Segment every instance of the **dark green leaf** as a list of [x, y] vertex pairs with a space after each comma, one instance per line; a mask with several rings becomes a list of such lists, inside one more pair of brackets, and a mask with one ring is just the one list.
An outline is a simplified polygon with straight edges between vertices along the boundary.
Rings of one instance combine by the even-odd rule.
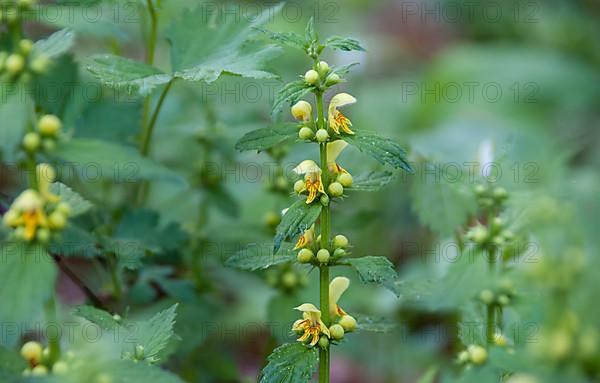
[[323, 206], [319, 203], [306, 204], [304, 200], [297, 200], [286, 212], [277, 228], [274, 240], [274, 253], [277, 253], [283, 241], [294, 238], [309, 228], [318, 218]]
[[298, 133], [297, 125], [292, 123], [288, 123], [286, 124], [280, 124], [252, 131], [246, 134], [236, 143], [235, 148], [241, 151], [256, 150], [259, 152], [281, 144], [286, 141], [296, 138]]
[[360, 44], [357, 40], [349, 38], [345, 38], [337, 36], [333, 36], [328, 38], [325, 45], [334, 49], [339, 49], [345, 51], [366, 51]]
[[368, 191], [375, 191], [379, 190], [389, 183], [393, 180], [393, 174], [388, 171], [373, 171], [368, 173], [360, 175], [354, 178], [352, 186], [349, 190]]
[[302, 80], [298, 80], [287, 84], [283, 88], [279, 90], [273, 105], [272, 110], [273, 118], [283, 107], [287, 103], [291, 105], [295, 103], [306, 94], [311, 90], [311, 86]]
[[[0, 149], [2, 152], [2, 160], [6, 162], [12, 162], [16, 159], [16, 154], [25, 133], [25, 127], [27, 123], [30, 108], [29, 103], [29, 97], [26, 101], [22, 99], [21, 94], [18, 90], [17, 85], [10, 91], [11, 87], [6, 85], [6, 93], [1, 94], [3, 98], [0, 104], [0, 121], [2, 121], [2, 127], [0, 130]], [[14, 95], [8, 94], [14, 90]]]
[[399, 296], [400, 294], [397, 287], [398, 275], [395, 270], [393, 265], [386, 257], [380, 256], [369, 256], [365, 257], [348, 259], [349, 264], [356, 269], [361, 279], [365, 283], [374, 283], [382, 285]]
[[255, 243], [253, 244], [249, 244], [242, 250], [230, 257], [226, 262], [227, 266], [245, 270], [253, 271], [268, 268], [274, 265], [292, 261], [297, 257], [293, 249], [293, 245], [289, 244], [283, 244], [277, 253], [273, 253], [273, 247], [271, 243]]
[[410, 173], [415, 172], [406, 157], [406, 153], [399, 144], [389, 139], [381, 137], [375, 134], [358, 130], [354, 135], [348, 135], [343, 137], [343, 139], [360, 150], [370, 155], [383, 164], [388, 164], [396, 168], [402, 169]]
[[225, 187], [219, 186], [220, 187], [206, 189], [206, 195], [210, 205], [217, 207], [220, 211], [224, 213], [230, 217], [237, 217], [239, 214], [239, 206], [237, 201]]
[[108, 330], [112, 331], [118, 328], [120, 324], [112, 315], [105, 311], [96, 308], [91, 306], [79, 306], [73, 310], [73, 315], [83, 318], [99, 326], [103, 330]]
[[296, 342], [285, 344], [276, 348], [268, 358], [268, 363], [261, 373], [260, 383], [304, 383], [309, 382], [316, 369], [319, 358], [317, 348], [309, 348], [302, 344]]

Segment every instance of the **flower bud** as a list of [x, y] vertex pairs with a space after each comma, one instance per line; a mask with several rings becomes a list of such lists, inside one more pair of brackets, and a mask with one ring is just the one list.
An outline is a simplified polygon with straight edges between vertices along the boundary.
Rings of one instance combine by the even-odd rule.
[[487, 241], [488, 237], [488, 229], [483, 226], [479, 225], [472, 229], [471, 233], [471, 237], [477, 244], [481, 245], [485, 243]]
[[507, 190], [501, 187], [496, 187], [493, 192], [493, 196], [496, 200], [501, 201], [505, 200], [508, 196]]
[[[69, 216], [71, 212], [71, 208], [69, 204], [66, 202], [61, 202], [57, 205], [56, 210], [62, 213], [66, 216]], [[280, 216], [278, 215], [277, 215], [278, 217]]]
[[337, 84], [341, 82], [341, 79], [338, 74], [334, 73], [333, 73], [329, 75], [326, 80], [326, 84], [327, 86], [331, 86]]
[[23, 345], [20, 351], [22, 357], [26, 360], [33, 365], [37, 364], [41, 361], [42, 355], [42, 351], [43, 349], [41, 344], [37, 342], [33, 341], [29, 341]]
[[42, 183], [53, 183], [56, 179], [56, 173], [55, 169], [50, 165], [45, 163], [41, 163], [36, 166], [36, 176], [39, 182]]
[[339, 324], [335, 324], [328, 328], [330, 329], [329, 330], [331, 335], [331, 338], [338, 341], [344, 338], [344, 328]]
[[275, 183], [276, 187], [281, 190], [287, 190], [289, 186], [288, 180], [284, 177], [282, 176], [280, 176], [276, 178]]
[[21, 211], [29, 211], [38, 209], [42, 207], [43, 202], [38, 192], [32, 189], [27, 189], [18, 196], [13, 203], [14, 208]]
[[24, 55], [28, 55], [31, 51], [33, 47], [33, 43], [32, 41], [27, 39], [24, 39], [19, 42], [19, 49]]
[[48, 370], [46, 366], [42, 365], [36, 365], [31, 371], [31, 375], [34, 376], [44, 376], [48, 374]]
[[302, 192], [305, 187], [305, 183], [303, 180], [299, 180], [294, 183], [294, 191], [299, 194], [300, 193]]
[[330, 201], [329, 197], [325, 194], [320, 197], [320, 203], [324, 206], [328, 206]]
[[318, 142], [323, 143], [327, 141], [329, 137], [329, 136], [328, 132], [324, 129], [318, 129], [316, 133], [316, 138]]
[[334, 182], [329, 185], [328, 190], [329, 194], [334, 197], [338, 197], [342, 196], [344, 191], [343, 187], [340, 183], [336, 182]]
[[468, 351], [464, 350], [458, 354], [457, 359], [460, 363], [466, 363], [469, 361], [470, 357]]
[[319, 347], [325, 350], [329, 347], [329, 341], [328, 337], [323, 335], [319, 338], [319, 342], [318, 343]]
[[40, 135], [34, 132], [28, 132], [30, 133], [26, 133], [23, 139], [22, 144], [24, 149], [29, 152], [34, 152], [40, 147], [41, 141]]
[[334, 237], [333, 244], [334, 248], [345, 248], [348, 246], [349, 242], [347, 238], [343, 235], [339, 234]]
[[337, 181], [343, 186], [347, 188], [352, 186], [353, 180], [352, 176], [348, 173], [343, 173], [338, 176]]
[[67, 221], [65, 216], [61, 212], [55, 211], [48, 217], [48, 224], [51, 229], [56, 230], [62, 230], [66, 225]]
[[475, 345], [471, 345], [468, 347], [468, 351], [471, 362], [478, 365], [483, 364], [487, 359], [488, 354], [487, 353], [486, 349], [480, 346]]
[[39, 74], [43, 74], [47, 72], [50, 62], [49, 58], [43, 55], [39, 55], [39, 56], [33, 58], [33, 59], [30, 64], [30, 68], [34, 73]]
[[305, 248], [303, 249], [302, 249], [298, 252], [297, 257], [298, 262], [303, 263], [310, 263], [314, 257], [314, 253], [309, 249]]
[[309, 140], [313, 138], [314, 134], [312, 130], [310, 128], [306, 127], [302, 127], [299, 131], [298, 135], [300, 139], [305, 140]]
[[67, 373], [69, 369], [68, 365], [64, 362], [62, 361], [58, 361], [52, 366], [52, 370], [53, 374], [59, 375]]
[[320, 61], [317, 65], [317, 70], [319, 74], [319, 75], [324, 77], [329, 71], [329, 67], [328, 63], [324, 61]]
[[357, 326], [357, 322], [356, 322], [355, 318], [349, 315], [345, 315], [340, 319], [339, 323], [343, 328], [346, 332], [350, 332], [356, 330]]
[[319, 74], [317, 71], [310, 69], [312, 70], [310, 70], [306, 72], [304, 77], [305, 81], [309, 84], [314, 85], [318, 83], [320, 79]]
[[50, 152], [54, 151], [56, 147], [56, 143], [54, 139], [51, 139], [47, 138], [42, 140], [42, 146], [45, 152]]
[[474, 189], [476, 195], [479, 196], [483, 196], [486, 192], [487, 190], [485, 185], [481, 184], [477, 185], [476, 185]]
[[324, 264], [328, 262], [330, 257], [330, 254], [328, 250], [326, 249], [320, 249], [317, 253], [317, 258], [320, 263]]
[[306, 101], [302, 100], [292, 106], [291, 111], [294, 118], [299, 121], [310, 121], [312, 116], [312, 108], [311, 104]]
[[484, 303], [488, 305], [493, 303], [494, 301], [494, 294], [491, 290], [485, 289], [487, 290], [482, 290], [479, 295], [479, 299]]
[[38, 128], [40, 133], [44, 136], [49, 136], [54, 137], [62, 127], [62, 124], [59, 118], [54, 115], [47, 114], [41, 117], [38, 122]]
[[503, 347], [507, 345], [508, 343], [506, 337], [502, 334], [498, 332], [494, 335], [494, 343], [498, 346]]
[[10, 209], [12, 210], [9, 210], [4, 214], [3, 219], [4, 224], [10, 227], [16, 227], [19, 223], [19, 217], [20, 219], [19, 213], [14, 210]]
[[144, 346], [140, 345], [136, 345], [134, 351], [134, 355], [135, 359], [140, 360], [144, 360], [145, 358], [145, 350]]
[[298, 278], [296, 274], [292, 271], [288, 271], [283, 274], [282, 279], [282, 285], [287, 288], [291, 289], [297, 286], [298, 282]]
[[501, 294], [503, 295], [499, 295], [498, 299], [498, 303], [503, 306], [506, 306], [510, 304], [510, 299], [507, 295]]
[[23, 70], [25, 65], [25, 61], [23, 57], [19, 54], [12, 54], [7, 57], [7, 58], [5, 62], [5, 66], [6, 70], [9, 74], [13, 76], [17, 75]]
[[38, 241], [42, 243], [46, 243], [50, 240], [51, 234], [49, 230], [45, 228], [38, 228], [36, 232], [36, 237]]
[[345, 250], [341, 248], [336, 248], [333, 254], [333, 255], [336, 259], [344, 257], [346, 255], [346, 251]]

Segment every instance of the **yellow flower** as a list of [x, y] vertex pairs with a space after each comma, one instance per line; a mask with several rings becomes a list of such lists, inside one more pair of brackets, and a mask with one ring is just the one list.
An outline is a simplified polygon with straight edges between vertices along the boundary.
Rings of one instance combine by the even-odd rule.
[[312, 108], [311, 104], [305, 101], [301, 100], [292, 106], [291, 111], [293, 117], [297, 120], [306, 122], [312, 120]]
[[295, 308], [303, 313], [303, 318], [296, 321], [292, 326], [292, 330], [303, 335], [297, 340], [300, 342], [305, 342], [310, 339], [310, 345], [312, 346], [316, 345], [322, 333], [329, 338], [330, 334], [329, 330], [321, 319], [321, 311], [316, 308], [313, 304], [305, 303]]
[[20, 216], [14, 221], [19, 225], [24, 225], [24, 239], [27, 241], [31, 241], [35, 236], [38, 227], [46, 227], [47, 223], [45, 214], [43, 211], [44, 201], [37, 191], [29, 189], [23, 192], [15, 200], [11, 208], [11, 210], [15, 209]]
[[319, 193], [325, 194], [321, 177], [321, 170], [315, 162], [311, 160], [306, 160], [301, 163], [295, 168], [294, 167], [294, 172], [299, 175], [305, 175], [305, 184], [304, 188], [299, 192], [308, 191], [308, 196], [305, 203], [309, 204], [313, 202]]
[[350, 282], [348, 278], [344, 277], [336, 277], [330, 282], [329, 289], [329, 306], [330, 314], [332, 319], [340, 317], [347, 315], [346, 313], [337, 303], [343, 293], [348, 289]]
[[336, 164], [336, 160], [339, 155], [348, 145], [344, 140], [337, 140], [327, 144], [327, 154], [328, 168], [330, 172], [338, 174], [345, 173], [349, 173], [337, 163]]
[[311, 245], [314, 240], [315, 236], [314, 234], [315, 225], [313, 224], [309, 229], [305, 231], [299, 239], [296, 245], [295, 244], [294, 250], [304, 248]]
[[38, 182], [38, 187], [43, 198], [50, 202], [57, 203], [60, 199], [60, 197], [51, 193], [50, 190], [50, 186], [56, 179], [56, 172], [52, 166], [48, 164], [43, 163], [36, 165], [36, 174]]
[[328, 121], [331, 128], [336, 134], [340, 134], [340, 128], [344, 133], [351, 134], [355, 134], [349, 127], [353, 125], [350, 120], [340, 112], [337, 108], [347, 105], [355, 103], [356, 99], [352, 96], [346, 93], [341, 93], [336, 95], [331, 99], [328, 110]]

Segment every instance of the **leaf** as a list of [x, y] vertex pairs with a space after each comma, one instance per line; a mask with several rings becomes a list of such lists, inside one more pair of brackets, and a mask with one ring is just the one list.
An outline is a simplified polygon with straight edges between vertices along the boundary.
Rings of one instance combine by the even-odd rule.
[[159, 354], [167, 345], [174, 335], [173, 329], [175, 322], [177, 303], [169, 308], [158, 313], [147, 321], [139, 322], [139, 327], [134, 336], [136, 341], [136, 345], [140, 345], [144, 347], [144, 355], [146, 360], [153, 363], [161, 359]]
[[239, 206], [237, 201], [228, 190], [223, 186], [221, 185], [217, 187], [205, 189], [206, 197], [207, 202], [217, 208], [222, 212], [228, 216], [234, 218], [239, 215]]
[[337, 36], [332, 36], [327, 39], [325, 45], [334, 49], [337, 49], [345, 51], [365, 51], [365, 49], [361, 46], [359, 41], [349, 38], [345, 38]]
[[350, 72], [351, 68], [359, 64], [355, 62], [356, 63], [352, 63], [341, 66], [336, 66], [331, 69], [332, 72], [337, 74], [341, 76], [342, 75], [344, 75]]
[[0, 347], [0, 377], [3, 377], [1, 373], [6, 373], [8, 372], [21, 375], [24, 370], [27, 366], [25, 359], [21, 357], [18, 353], [4, 347]]
[[[35, 83], [33, 87], [36, 106], [46, 113], [53, 114], [61, 118], [65, 118], [65, 113], [69, 105], [74, 105], [78, 87], [74, 84], [79, 84], [78, 73], [78, 64], [75, 62], [72, 54], [65, 54], [52, 60], [47, 71], [43, 75], [34, 77]], [[69, 131], [69, 129], [65, 129], [62, 131]], [[63, 119], [66, 128], [66, 121]]]
[[278, 347], [273, 352], [268, 358], [268, 363], [261, 373], [260, 383], [304, 383], [309, 382], [316, 369], [319, 358], [317, 348], [309, 348], [299, 342], [295, 343], [288, 343]]
[[388, 171], [373, 171], [368, 173], [357, 176], [353, 181], [351, 188], [348, 190], [367, 191], [378, 191], [392, 181], [394, 177], [392, 173]]
[[276, 234], [274, 240], [274, 253], [277, 253], [283, 241], [293, 238], [307, 230], [318, 218], [323, 206], [319, 203], [306, 204], [304, 200], [297, 200], [286, 212], [276, 230]]
[[[0, 249], [0, 278], [2, 285], [0, 292], [0, 322], [7, 324], [11, 323], [28, 324], [37, 320], [42, 313], [45, 304], [52, 294], [57, 274], [53, 259], [45, 251], [42, 246], [25, 244], [20, 242], [3, 243]], [[7, 329], [7, 336], [2, 339], [2, 343], [17, 340], [10, 337]]]
[[417, 382], [418, 383], [434, 383], [435, 379], [436, 376], [439, 368], [436, 366], [432, 366], [421, 376]]
[[73, 311], [73, 315], [83, 318], [94, 324], [98, 325], [102, 330], [108, 330], [110, 331], [115, 330], [121, 325], [116, 321], [112, 315], [105, 311], [96, 308], [91, 306], [84, 306], [86, 305], [77, 307]]
[[56, 182], [50, 185], [50, 192], [61, 197], [61, 202], [65, 202], [69, 204], [70, 208], [69, 216], [72, 217], [83, 214], [89, 210], [93, 206], [92, 204], [70, 188], [62, 183]]
[[223, 74], [228, 74], [259, 79], [274, 78], [274, 75], [261, 69], [264, 64], [280, 53], [280, 49], [276, 47], [249, 40], [256, 31], [255, 28], [260, 26], [267, 22], [270, 17], [281, 8], [281, 5], [273, 8], [265, 9], [258, 17], [250, 18], [231, 14], [205, 13], [207, 7], [198, 6], [194, 11], [187, 11], [182, 14], [181, 18], [170, 26], [167, 31], [167, 37], [171, 44], [171, 62], [174, 72], [174, 76], [190, 81], [203, 81], [209, 83], [214, 82]]
[[47, 39], [39, 40], [34, 44], [32, 54], [38, 56], [44, 56], [48, 58], [52, 58], [64, 54], [73, 46], [75, 39], [75, 35], [73, 31], [67, 28], [58, 31], [49, 36]]
[[260, 152], [281, 144], [286, 141], [297, 137], [298, 129], [296, 124], [292, 123], [287, 123], [272, 126], [252, 131], [247, 133], [236, 143], [235, 148], [241, 151], [256, 150]]
[[142, 179], [159, 179], [175, 181], [180, 183], [184, 182], [181, 177], [163, 166], [141, 155], [133, 147], [128, 147], [105, 141], [80, 138], [74, 138], [59, 145], [56, 152], [61, 159], [67, 161], [65, 165], [72, 166], [79, 170], [84, 181], [96, 182], [100, 179], [110, 180], [116, 183], [129, 183], [136, 182]]
[[283, 88], [279, 90], [275, 100], [273, 104], [272, 110], [272, 114], [273, 118], [281, 109], [285, 103], [294, 104], [301, 98], [311, 90], [311, 86], [302, 80], [298, 80], [287, 84]]
[[398, 275], [395, 270], [393, 264], [386, 257], [380, 256], [367, 256], [365, 257], [348, 259], [348, 263], [357, 271], [361, 279], [365, 283], [373, 283], [382, 285], [399, 296], [399, 292], [396, 283], [398, 279]]
[[305, 38], [308, 43], [317, 42], [318, 40], [318, 35], [315, 29], [314, 24], [314, 17], [311, 16], [309, 20], [305, 29]]
[[[18, 90], [18, 85], [14, 85], [14, 89], [10, 84], [3, 84], [4, 89], [1, 97], [0, 108], [0, 121], [2, 121], [2, 127], [0, 130], [0, 149], [2, 153], [2, 159], [4, 162], [11, 163], [15, 161], [18, 148], [25, 133], [25, 127], [28, 121], [29, 101], [29, 97], [25, 102], [20, 95], [23, 93]], [[10, 171], [9, 164], [6, 164], [6, 172]]]
[[390, 331], [397, 327], [396, 323], [390, 322], [382, 318], [376, 318], [365, 316], [358, 316], [357, 314], [356, 318], [358, 325], [358, 329], [362, 331], [372, 332], [385, 333]]
[[[184, 383], [179, 377], [170, 372], [164, 370], [158, 367], [149, 365], [144, 363], [138, 363], [127, 360], [111, 360], [103, 363], [98, 363], [98, 370], [102, 372], [103, 381], [114, 383]], [[100, 379], [89, 380], [75, 379], [79, 382], [90, 381], [100, 382]]]
[[342, 137], [345, 141], [354, 146], [362, 152], [365, 152], [370, 155], [383, 164], [388, 164], [396, 168], [402, 169], [410, 173], [414, 173], [414, 170], [406, 158], [406, 153], [399, 144], [389, 139], [381, 137], [375, 134], [358, 130], [354, 135], [349, 135]]
[[295, 260], [296, 259], [296, 255], [291, 244], [283, 244], [277, 253], [273, 252], [272, 244], [253, 243], [246, 245], [247, 246], [226, 260], [226, 266], [237, 268], [243, 270], [256, 271], [254, 270], [266, 269], [272, 266]]
[[303, 37], [293, 32], [275, 32], [271, 31], [261, 28], [256, 28], [267, 35], [270, 39], [279, 43], [282, 45], [306, 51], [307, 43]]
[[87, 63], [87, 69], [104, 85], [112, 89], [124, 91], [131, 95], [139, 95], [144, 96], [150, 94], [156, 87], [167, 83], [172, 80], [172, 76], [164, 73], [157, 68], [137, 61], [126, 58], [108, 54], [93, 55]]

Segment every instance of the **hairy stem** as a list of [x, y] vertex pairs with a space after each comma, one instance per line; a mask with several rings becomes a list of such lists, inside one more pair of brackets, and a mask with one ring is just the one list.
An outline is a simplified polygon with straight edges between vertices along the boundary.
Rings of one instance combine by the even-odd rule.
[[[486, 335], [488, 347], [494, 343], [496, 334], [495, 332], [496, 328], [496, 307], [494, 303], [492, 303], [487, 305], [487, 318]], [[488, 265], [490, 276], [495, 273], [495, 248], [493, 244], [488, 248], [487, 256], [488, 254]], [[488, 231], [491, 235], [493, 228], [494, 210], [490, 209], [488, 216]]]

